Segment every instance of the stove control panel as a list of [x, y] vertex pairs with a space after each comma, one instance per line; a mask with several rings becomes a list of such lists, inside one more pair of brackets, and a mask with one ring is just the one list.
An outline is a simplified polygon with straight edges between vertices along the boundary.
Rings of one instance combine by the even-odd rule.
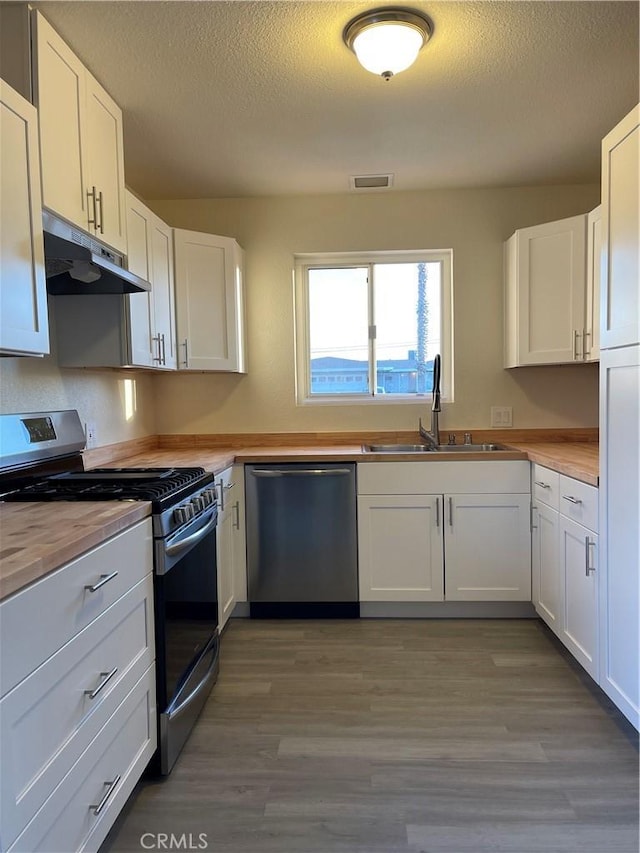
[[182, 525], [196, 517], [197, 515], [216, 503], [216, 494], [214, 489], [210, 488], [206, 488], [173, 510], [173, 520], [175, 524]]

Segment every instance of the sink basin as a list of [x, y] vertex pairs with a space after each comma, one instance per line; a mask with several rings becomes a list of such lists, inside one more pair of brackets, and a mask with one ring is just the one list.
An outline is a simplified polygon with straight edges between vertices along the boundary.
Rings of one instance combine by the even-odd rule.
[[421, 444], [374, 444], [370, 445], [363, 445], [363, 451], [377, 453], [412, 453], [433, 452], [434, 448]]
[[480, 444], [447, 445], [439, 445], [438, 450], [442, 452], [464, 453], [465, 452], [487, 452], [505, 450], [504, 446], [498, 444], [486, 443]]
[[482, 444], [448, 445], [439, 445], [437, 449], [427, 445], [421, 444], [380, 444], [362, 445], [363, 452], [380, 453], [429, 453], [436, 452], [459, 453], [467, 453], [488, 452], [504, 450], [504, 446], [498, 444], [484, 443]]

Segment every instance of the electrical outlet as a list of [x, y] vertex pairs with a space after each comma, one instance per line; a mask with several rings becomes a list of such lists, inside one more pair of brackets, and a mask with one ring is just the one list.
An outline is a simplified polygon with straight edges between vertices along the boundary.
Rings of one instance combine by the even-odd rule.
[[491, 406], [491, 428], [511, 428], [513, 424], [512, 417], [512, 407]]
[[97, 432], [95, 423], [91, 422], [85, 422], [85, 432], [86, 448], [94, 448], [97, 444]]

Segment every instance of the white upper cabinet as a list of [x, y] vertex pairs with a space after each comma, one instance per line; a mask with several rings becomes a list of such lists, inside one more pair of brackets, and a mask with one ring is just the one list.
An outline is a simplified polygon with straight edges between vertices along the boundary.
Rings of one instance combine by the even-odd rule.
[[586, 246], [586, 214], [562, 220], [517, 230], [505, 245], [505, 343], [504, 366], [508, 368], [520, 366], [567, 363], [585, 360]]
[[40, 13], [34, 12], [35, 49], [34, 91], [39, 120], [42, 173], [43, 205], [123, 253], [126, 249], [122, 111]]
[[0, 237], [0, 351], [9, 354], [40, 355], [49, 353], [49, 337], [42, 229], [40, 174], [37, 131], [37, 116], [35, 108], [4, 82], [0, 81]]
[[126, 213], [128, 240], [128, 269], [151, 283], [152, 288], [150, 293], [131, 294], [127, 297], [129, 308], [130, 342], [131, 361], [133, 365], [176, 370], [175, 299], [172, 229], [131, 193], [126, 192]]
[[178, 369], [245, 373], [243, 285], [243, 251], [234, 239], [200, 232], [174, 229], [176, 303], [178, 339]]
[[638, 284], [640, 276], [638, 237], [640, 226], [638, 189], [640, 185], [639, 165], [640, 157], [640, 105], [634, 108], [602, 141], [602, 198], [603, 202], [602, 245], [601, 330], [601, 348], [606, 349], [640, 343], [640, 301]]
[[601, 205], [588, 214], [587, 221], [587, 259], [586, 282], [586, 314], [584, 344], [584, 356], [586, 361], [598, 361], [600, 356], [600, 288], [602, 253], [602, 228]]

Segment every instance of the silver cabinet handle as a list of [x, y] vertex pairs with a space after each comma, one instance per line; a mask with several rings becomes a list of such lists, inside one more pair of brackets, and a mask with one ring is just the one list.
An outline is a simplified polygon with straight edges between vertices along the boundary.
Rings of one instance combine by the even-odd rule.
[[235, 522], [233, 522], [233, 527], [238, 530], [240, 529], [240, 520], [239, 505], [239, 501], [236, 501], [234, 504], [232, 509], [235, 511], [236, 515]]
[[157, 346], [157, 356], [153, 356], [152, 359], [155, 362], [162, 363], [161, 348], [160, 339], [160, 335], [152, 335], [151, 339]]
[[188, 340], [186, 337], [181, 345], [184, 347], [184, 361], [183, 363], [186, 369], [189, 365], [188, 354]]
[[99, 230], [102, 235], [104, 232], [104, 222], [103, 199], [103, 194], [101, 190], [97, 195], [96, 206], [100, 211], [100, 215], [99, 222], [96, 218], [96, 230]]
[[449, 496], [448, 500], [449, 512], [449, 525], [452, 529], [453, 525], [453, 498]]
[[579, 339], [582, 339], [582, 332], [576, 329], [574, 332], [574, 360], [580, 360], [583, 358], [583, 354], [579, 351], [578, 344]]
[[562, 495], [562, 498], [567, 501], [573, 504], [582, 504], [583, 502], [582, 500], [570, 495]]
[[94, 185], [91, 190], [87, 190], [87, 198], [92, 201], [93, 217], [89, 214], [89, 211], [87, 211], [88, 221], [88, 225], [93, 227], [94, 232], [98, 231], [97, 230], [97, 217], [96, 188]]
[[108, 786], [106, 793], [98, 804], [91, 804], [89, 807], [93, 812], [95, 816], [98, 816], [104, 809], [108, 801], [112, 795], [114, 793], [121, 778], [120, 773], [110, 782], [103, 783]]
[[101, 672], [99, 677], [104, 678], [99, 685], [93, 690], [85, 690], [84, 693], [86, 695], [92, 700], [98, 696], [98, 695], [115, 675], [119, 669], [116, 666], [112, 671], [108, 672]]
[[591, 354], [592, 344], [587, 345], [587, 337], [591, 342], [592, 336], [592, 332], [585, 330], [583, 334], [583, 358], [585, 361], [590, 354]]
[[531, 505], [530, 512], [530, 526], [531, 530], [537, 529], [538, 525], [534, 523], [534, 515], [537, 510], [537, 506]]
[[550, 484], [548, 484], [542, 481], [534, 481], [534, 484], [539, 486], [540, 487], [545, 489], [549, 489], [551, 488]]
[[439, 497], [436, 497], [435, 507], [436, 511], [436, 527], [439, 528], [440, 526], [440, 520]]
[[161, 357], [162, 361], [161, 362], [163, 366], [166, 366], [166, 352], [165, 337], [165, 333], [161, 333], [159, 336], [161, 340]]
[[85, 585], [84, 589], [92, 593], [97, 591], [107, 583], [113, 579], [118, 575], [118, 571], [115, 571], [109, 574], [104, 574], [100, 575], [100, 580], [96, 584], [90, 585]]
[[590, 547], [595, 546], [595, 542], [591, 542], [589, 536], [585, 536], [585, 573], [586, 577], [589, 577], [590, 573], [596, 571], [595, 566], [590, 566]]

